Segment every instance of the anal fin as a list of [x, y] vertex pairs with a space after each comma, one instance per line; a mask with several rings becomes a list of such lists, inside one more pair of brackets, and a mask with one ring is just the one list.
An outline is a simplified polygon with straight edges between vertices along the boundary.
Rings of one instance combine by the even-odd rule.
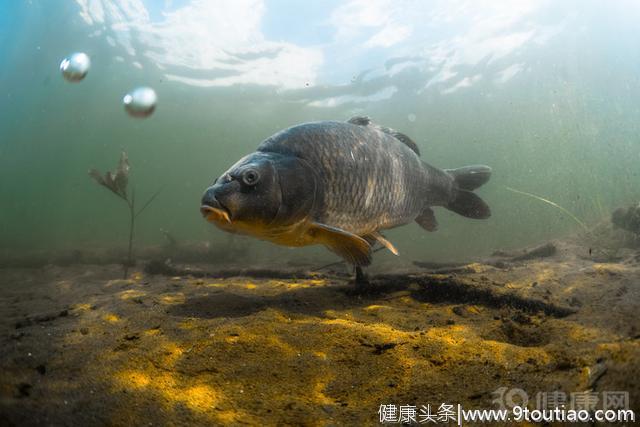
[[397, 256], [400, 254], [393, 244], [389, 241], [380, 233], [376, 231], [363, 237], [368, 241], [373, 242], [377, 241], [389, 250], [393, 254]]
[[434, 213], [432, 209], [426, 206], [422, 212], [415, 220], [421, 227], [428, 231], [433, 232], [437, 230], [438, 226]]
[[316, 242], [324, 245], [350, 263], [357, 266], [365, 266], [371, 264], [371, 246], [365, 239], [341, 229], [320, 223], [312, 223], [307, 231], [308, 235]]

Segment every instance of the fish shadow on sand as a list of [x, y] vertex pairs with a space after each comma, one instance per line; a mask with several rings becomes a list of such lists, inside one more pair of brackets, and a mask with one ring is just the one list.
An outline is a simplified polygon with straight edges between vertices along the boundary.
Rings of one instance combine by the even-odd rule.
[[172, 306], [167, 314], [184, 317], [206, 318], [210, 319], [227, 317], [231, 318], [244, 317], [269, 308], [291, 313], [327, 317], [325, 311], [362, 307], [388, 300], [395, 292], [406, 291], [405, 295], [419, 302], [443, 305], [462, 304], [471, 304], [484, 306], [491, 309], [509, 309], [532, 313], [542, 313], [546, 315], [561, 318], [576, 313], [574, 309], [557, 305], [534, 298], [528, 298], [490, 284], [481, 284], [451, 276], [446, 278], [436, 277], [425, 274], [416, 276], [387, 274], [372, 277], [370, 288], [365, 292], [354, 291], [353, 285], [343, 284], [324, 285], [289, 289], [274, 295], [258, 295], [220, 290], [213, 291], [208, 295], [189, 298], [182, 304]]

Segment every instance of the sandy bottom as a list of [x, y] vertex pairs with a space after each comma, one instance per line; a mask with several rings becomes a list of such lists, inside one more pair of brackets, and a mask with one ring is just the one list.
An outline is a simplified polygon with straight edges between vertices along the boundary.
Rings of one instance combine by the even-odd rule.
[[417, 405], [463, 404], [467, 408], [492, 408], [494, 399], [515, 387], [524, 390], [534, 406], [536, 393], [559, 391], [566, 393], [593, 390], [600, 398], [603, 391], [627, 391], [631, 409], [640, 408], [640, 261], [636, 250], [613, 262], [599, 262], [581, 245], [558, 242], [555, 256], [531, 260], [476, 263], [435, 273], [414, 266], [411, 272], [374, 275], [371, 291], [357, 293], [344, 277], [329, 274], [301, 279], [227, 278], [154, 275], [135, 270], [130, 280], [120, 280], [121, 267], [92, 265], [0, 270], [0, 425], [186, 425], [191, 424], [312, 425], [375, 425], [380, 404]]

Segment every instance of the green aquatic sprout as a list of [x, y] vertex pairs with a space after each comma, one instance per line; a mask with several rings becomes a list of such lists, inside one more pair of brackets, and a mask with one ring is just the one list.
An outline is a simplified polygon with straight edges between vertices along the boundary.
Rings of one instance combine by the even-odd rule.
[[135, 219], [148, 207], [161, 191], [161, 188], [153, 194], [140, 209], [136, 211], [135, 204], [135, 190], [131, 191], [130, 197], [127, 188], [129, 181], [128, 177], [130, 169], [127, 154], [123, 151], [121, 154], [119, 162], [115, 171], [107, 171], [103, 176], [97, 169], [90, 169], [88, 173], [98, 184], [106, 188], [127, 203], [130, 215], [129, 228], [128, 253], [127, 258], [124, 264], [124, 278], [127, 277], [129, 267], [134, 265], [133, 258], [133, 240], [135, 224]]

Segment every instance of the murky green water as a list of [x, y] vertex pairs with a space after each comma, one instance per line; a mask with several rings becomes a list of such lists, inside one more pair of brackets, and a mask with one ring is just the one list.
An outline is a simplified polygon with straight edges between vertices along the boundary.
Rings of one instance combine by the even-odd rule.
[[[589, 226], [608, 216], [613, 207], [630, 204], [640, 199], [639, 173], [640, 97], [640, 6], [635, 2], [463, 2], [328, 1], [310, 5], [292, 1], [197, 1], [85, 0], [53, 2], [35, 0], [0, 4], [0, 250], [5, 254], [41, 249], [126, 246], [127, 207], [87, 177], [88, 168], [112, 169], [123, 149], [129, 153], [132, 183], [140, 200], [160, 188], [164, 189], [139, 220], [136, 237], [137, 246], [163, 243], [162, 228], [181, 241], [207, 240], [224, 245], [229, 237], [203, 220], [198, 210], [202, 192], [223, 170], [276, 131], [301, 122], [363, 115], [408, 134], [419, 144], [424, 160], [440, 168], [485, 163], [495, 170], [491, 181], [478, 192], [494, 210], [491, 220], [475, 222], [437, 208], [440, 231], [430, 234], [413, 224], [387, 233], [406, 259], [451, 259], [489, 253], [495, 249], [526, 245], [579, 230], [579, 225], [558, 209], [505, 188], [509, 187], [545, 197], [568, 209]], [[148, 119], [134, 119], [123, 111], [122, 95], [138, 85], [153, 86], [159, 97], [157, 111]], [[62, 79], [58, 67], [63, 57], [77, 51], [88, 53], [93, 65], [83, 82], [71, 84]], [[329, 261], [334, 256], [316, 248], [290, 250], [251, 240], [251, 246], [286, 259], [298, 255], [323, 254]]]

